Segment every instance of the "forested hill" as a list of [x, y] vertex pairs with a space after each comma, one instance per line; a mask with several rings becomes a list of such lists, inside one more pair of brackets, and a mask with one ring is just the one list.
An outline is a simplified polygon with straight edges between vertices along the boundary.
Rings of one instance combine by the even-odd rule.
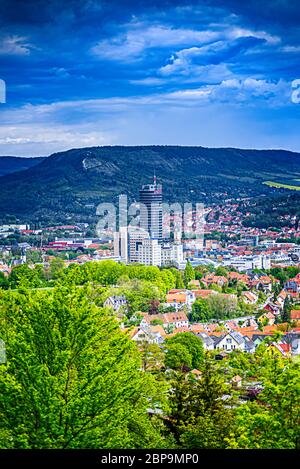
[[40, 163], [45, 159], [41, 157], [31, 158], [18, 157], [8, 156], [0, 156], [0, 176], [1, 176], [30, 168]]
[[0, 177], [1, 190], [0, 197], [0, 219], [4, 220], [7, 215], [14, 215], [25, 221], [64, 221], [69, 218], [75, 220], [89, 219], [95, 215], [95, 206], [102, 201], [115, 201], [119, 194], [126, 193], [131, 200], [137, 198], [140, 185], [152, 180], [154, 169], [159, 181], [163, 184], [164, 200], [181, 202], [188, 201], [207, 202], [221, 198], [270, 193], [272, 189], [262, 184], [266, 180], [285, 179], [289, 181], [300, 177], [300, 154], [279, 150], [245, 150], [229, 148], [223, 149], [216, 149], [200, 147], [152, 146], [130, 147], [116, 146], [112, 147], [98, 147], [75, 149], [54, 154], [44, 160], [39, 164], [26, 170]]

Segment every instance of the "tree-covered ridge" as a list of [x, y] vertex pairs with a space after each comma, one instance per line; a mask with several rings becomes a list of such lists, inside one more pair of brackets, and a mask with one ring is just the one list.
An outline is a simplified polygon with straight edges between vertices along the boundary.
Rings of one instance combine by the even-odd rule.
[[4, 220], [9, 215], [17, 216], [24, 221], [63, 222], [68, 216], [75, 220], [86, 220], [95, 218], [95, 209], [90, 208], [104, 201], [115, 202], [117, 196], [122, 193], [127, 194], [130, 200], [137, 199], [140, 186], [152, 179], [154, 168], [163, 186], [165, 201], [176, 202], [207, 202], [242, 195], [256, 195], [273, 191], [261, 183], [266, 180], [278, 176], [297, 178], [300, 172], [300, 154], [278, 150], [263, 151], [226, 148], [217, 149], [200, 147], [159, 146], [117, 147], [98, 147], [75, 149], [52, 155], [36, 166], [25, 171], [3, 177], [1, 181], [0, 208], [0, 219]]
[[0, 156], [0, 176], [5, 176], [3, 175], [14, 173], [18, 171], [23, 171], [34, 166], [41, 163], [45, 159], [41, 157], [32, 158], [27, 158], [7, 156]]

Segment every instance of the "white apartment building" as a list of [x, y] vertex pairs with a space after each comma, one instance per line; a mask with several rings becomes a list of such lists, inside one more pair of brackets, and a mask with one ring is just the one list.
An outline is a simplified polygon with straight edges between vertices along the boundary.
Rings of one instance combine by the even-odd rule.
[[183, 245], [181, 244], [164, 244], [161, 248], [161, 265], [179, 264], [179, 263], [183, 262]]
[[255, 256], [242, 256], [232, 257], [230, 256], [223, 259], [223, 266], [230, 266], [235, 268], [240, 271], [252, 270], [253, 269], [270, 269], [271, 265], [270, 258], [265, 255], [259, 255]]
[[161, 266], [161, 245], [159, 244], [157, 239], [144, 239], [138, 246], [137, 258], [139, 263], [150, 266]]
[[121, 227], [119, 232], [114, 232], [114, 256], [121, 257], [122, 261], [125, 263], [129, 262], [128, 261], [128, 232], [127, 227]]
[[139, 248], [142, 244], [143, 240], [149, 240], [150, 236], [148, 232], [144, 230], [140, 229], [136, 229], [128, 232], [129, 238], [129, 259], [131, 263], [140, 263], [140, 261], [138, 257], [138, 252]]

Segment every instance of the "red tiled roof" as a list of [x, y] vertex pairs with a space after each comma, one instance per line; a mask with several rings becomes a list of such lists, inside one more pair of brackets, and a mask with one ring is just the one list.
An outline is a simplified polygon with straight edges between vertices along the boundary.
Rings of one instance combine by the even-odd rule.
[[300, 320], [300, 310], [291, 310], [291, 314], [290, 315], [292, 320]]

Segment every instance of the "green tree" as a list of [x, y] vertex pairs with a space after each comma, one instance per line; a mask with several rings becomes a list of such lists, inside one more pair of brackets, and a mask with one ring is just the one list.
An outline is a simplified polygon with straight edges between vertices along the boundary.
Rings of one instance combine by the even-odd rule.
[[34, 268], [30, 268], [27, 264], [23, 264], [13, 268], [8, 278], [9, 284], [12, 288], [18, 288], [19, 286], [28, 287], [34, 288], [44, 286], [45, 282], [44, 272], [42, 266], [35, 266]]
[[54, 280], [61, 279], [63, 276], [64, 271], [65, 267], [64, 261], [60, 258], [59, 259], [58, 257], [50, 261], [49, 276], [49, 278]]
[[215, 274], [215, 275], [219, 276], [223, 276], [227, 278], [228, 274], [228, 272], [226, 268], [222, 266], [220, 266], [216, 269]]
[[234, 316], [238, 308], [237, 299], [236, 297], [229, 297], [222, 294], [216, 295], [210, 295], [207, 301], [211, 312], [212, 317], [216, 319], [222, 319], [232, 317]]
[[216, 367], [209, 358], [206, 358], [202, 370], [201, 378], [196, 379], [189, 375], [184, 375], [177, 372], [173, 378], [170, 393], [170, 415], [171, 429], [179, 445], [184, 448], [225, 448], [227, 444], [227, 440], [234, 429], [234, 413], [230, 406], [230, 400], [223, 400], [223, 396], [229, 392], [228, 387]]
[[192, 306], [192, 310], [189, 316], [191, 322], [205, 322], [209, 321], [212, 317], [211, 311], [209, 305], [207, 301], [201, 298], [195, 301]]
[[165, 361], [165, 365], [167, 368], [171, 368], [175, 370], [178, 369], [182, 369], [186, 368], [191, 369], [192, 367], [192, 356], [189, 352], [185, 346], [179, 343], [168, 343], [166, 348]]
[[142, 363], [142, 367], [144, 371], [150, 371], [154, 373], [160, 370], [164, 363], [164, 353], [162, 349], [159, 345], [155, 344], [151, 344], [145, 341], [144, 341], [139, 345], [139, 349], [141, 354]]
[[7, 289], [9, 286], [9, 281], [7, 277], [5, 276], [3, 272], [0, 272], [0, 288]]
[[176, 274], [176, 289], [183, 289], [184, 287], [183, 279], [182, 274], [180, 271], [177, 271]]
[[[233, 448], [254, 449], [260, 448], [267, 449], [300, 449], [300, 433], [299, 422], [300, 414], [299, 363], [287, 362], [281, 370], [277, 369], [276, 374], [276, 383], [267, 376], [263, 379], [263, 390], [259, 395], [258, 400], [239, 407], [236, 412], [236, 417], [237, 429], [234, 437], [229, 438], [229, 447]], [[272, 368], [274, 364], [268, 364]], [[265, 360], [265, 366], [268, 366]]]
[[190, 261], [188, 260], [186, 264], [186, 266], [184, 272], [184, 283], [186, 288], [187, 288], [190, 281], [194, 279], [195, 279], [195, 272], [192, 266]]
[[[180, 345], [185, 348], [185, 349], [191, 357], [191, 361], [190, 365], [196, 369], [200, 367], [203, 361], [204, 353], [203, 344], [201, 339], [194, 334], [190, 332], [181, 332], [166, 340], [167, 351], [171, 346], [176, 344]], [[190, 367], [187, 363], [186, 366]]]
[[155, 416], [149, 419], [147, 412], [151, 400], [151, 408], [164, 408], [153, 376], [140, 371], [141, 361], [135, 344], [120, 329], [118, 324], [105, 309], [99, 308], [94, 304], [91, 287], [79, 288], [69, 286], [45, 292], [20, 290], [0, 292], [0, 334], [6, 345], [7, 362], [0, 365], [0, 441], [3, 448], [122, 448], [155, 447], [165, 445], [158, 429], [160, 425]]
[[291, 318], [291, 310], [292, 306], [290, 301], [288, 297], [286, 297], [284, 301], [283, 310], [281, 315], [282, 321], [283, 322], [290, 322]]

